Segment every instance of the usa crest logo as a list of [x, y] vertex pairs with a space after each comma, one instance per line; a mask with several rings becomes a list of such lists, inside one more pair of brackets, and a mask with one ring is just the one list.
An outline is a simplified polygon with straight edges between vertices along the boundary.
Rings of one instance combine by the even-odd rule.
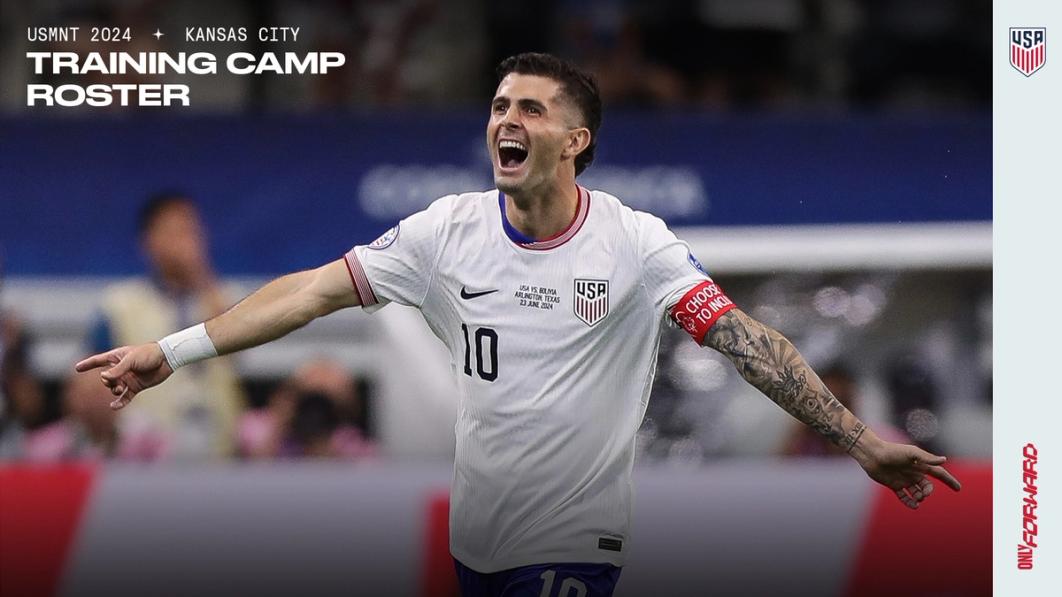
[[688, 252], [688, 260], [693, 267], [698, 271], [703, 274], [708, 275], [707, 271], [705, 270], [703, 266], [699, 261], [692, 253], [693, 252]]
[[575, 279], [575, 294], [573, 304], [576, 317], [589, 326], [593, 326], [607, 316], [609, 309], [609, 302], [608, 298], [609, 284], [608, 280], [582, 279]]
[[1046, 27], [1020, 27], [1018, 28], [1010, 28], [1010, 62], [1013, 67], [1027, 77], [1031, 75], [1044, 66], [1046, 59]]
[[371, 249], [380, 250], [385, 249], [393, 243], [397, 237], [399, 232], [399, 225], [396, 225], [387, 231], [367, 246]]

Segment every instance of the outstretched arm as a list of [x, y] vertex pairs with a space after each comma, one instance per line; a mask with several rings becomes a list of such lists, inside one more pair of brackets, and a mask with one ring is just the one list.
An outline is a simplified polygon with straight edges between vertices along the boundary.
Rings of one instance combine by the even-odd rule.
[[360, 304], [343, 258], [316, 269], [285, 275], [270, 282], [222, 314], [206, 322], [207, 331], [219, 355], [227, 354], [266, 343], [281, 337], [305, 325], [311, 321], [345, 307], [356, 306]]
[[703, 344], [720, 352], [733, 363], [743, 378], [796, 418], [811, 427], [852, 456], [872, 479], [892, 489], [905, 505], [913, 509], [932, 492], [933, 486], [926, 475], [937, 478], [956, 491], [960, 488], [959, 482], [941, 466], [945, 461], [944, 457], [931, 454], [915, 446], [885, 442], [838, 401], [810, 367], [789, 340], [776, 331], [735, 308], [722, 315], [704, 337]]
[[[305, 325], [314, 319], [342, 308], [361, 304], [352, 285], [346, 264], [340, 259], [321, 267], [280, 277], [270, 282], [227, 311], [205, 323], [205, 334], [217, 355], [227, 354], [262, 344], [283, 336]], [[169, 377], [174, 372], [158, 342], [134, 346], [125, 346], [92, 356], [78, 363], [75, 368], [80, 372], [102, 367], [101, 380], [117, 398], [110, 404], [115, 410], [124, 407], [142, 390], [157, 385]]]

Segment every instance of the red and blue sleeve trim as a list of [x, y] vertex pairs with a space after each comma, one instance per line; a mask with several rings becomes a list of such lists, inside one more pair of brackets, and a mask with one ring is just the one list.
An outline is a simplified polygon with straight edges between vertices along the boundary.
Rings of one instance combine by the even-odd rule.
[[355, 249], [352, 249], [343, 256], [355, 290], [359, 297], [362, 307], [369, 307], [379, 303], [357, 255]]

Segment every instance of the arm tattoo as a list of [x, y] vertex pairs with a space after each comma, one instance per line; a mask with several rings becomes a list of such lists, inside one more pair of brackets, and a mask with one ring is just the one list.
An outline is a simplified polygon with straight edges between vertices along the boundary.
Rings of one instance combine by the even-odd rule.
[[738, 309], [733, 309], [721, 317], [712, 327], [704, 339], [704, 345], [719, 351], [733, 363], [743, 378], [796, 418], [814, 429], [835, 444], [847, 451], [851, 450], [867, 427], [840, 403], [809, 366], [793, 345], [778, 332], [756, 321]]

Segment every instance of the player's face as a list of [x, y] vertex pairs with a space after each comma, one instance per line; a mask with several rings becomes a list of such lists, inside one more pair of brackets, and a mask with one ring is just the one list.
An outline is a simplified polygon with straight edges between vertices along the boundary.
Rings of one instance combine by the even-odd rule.
[[552, 182], [557, 175], [558, 167], [566, 149], [570, 144], [572, 131], [578, 127], [574, 108], [561, 99], [560, 84], [552, 79], [540, 76], [511, 73], [501, 81], [491, 105], [491, 114], [487, 129], [487, 143], [492, 163], [496, 187], [506, 193], [528, 192]]

